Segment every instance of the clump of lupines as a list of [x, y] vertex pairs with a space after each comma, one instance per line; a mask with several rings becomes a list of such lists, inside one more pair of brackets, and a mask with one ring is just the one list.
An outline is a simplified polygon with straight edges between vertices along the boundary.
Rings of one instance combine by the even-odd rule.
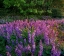
[[[13, 52], [15, 52], [17, 56], [22, 56], [23, 55], [23, 51], [27, 56], [30, 52], [30, 56], [34, 56], [35, 55], [37, 46], [40, 46], [39, 47], [39, 51], [37, 53], [38, 56], [42, 56], [43, 55], [44, 45], [44, 44], [49, 45], [53, 46], [52, 47], [51, 52], [51, 56], [56, 56], [54, 55], [59, 56], [60, 56], [61, 52], [62, 51], [58, 50], [58, 48], [56, 46], [55, 42], [58, 37], [56, 36], [58, 36], [58, 32], [57, 28], [59, 27], [59, 23], [60, 23], [64, 22], [64, 20], [39, 20], [33, 21], [35, 20], [29, 21], [31, 20], [27, 21], [29, 20], [22, 21], [24, 20], [17, 20], [17, 21], [6, 23], [5, 25], [1, 25], [0, 28], [0, 36], [2, 36], [6, 39], [7, 43], [6, 44], [6, 49], [7, 53], [6, 51], [7, 56], [10, 55], [8, 56], [12, 56], [11, 53], [13, 51], [10, 51], [10, 48], [12, 50], [13, 48], [13, 46], [15, 51]], [[38, 36], [40, 35], [44, 35], [40, 37], [42, 37], [40, 40], [39, 38], [39, 42], [38, 39], [36, 40], [37, 37]], [[25, 32], [22, 30], [27, 30]], [[35, 44], [38, 42], [38, 44], [39, 45]], [[36, 42], [34, 41], [36, 41], [38, 41]]]

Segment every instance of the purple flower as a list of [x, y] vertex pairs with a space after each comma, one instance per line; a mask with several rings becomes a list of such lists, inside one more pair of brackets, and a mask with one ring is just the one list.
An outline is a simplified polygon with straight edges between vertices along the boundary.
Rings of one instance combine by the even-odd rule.
[[35, 43], [34, 38], [35, 40], [35, 31], [36, 33], [35, 29], [31, 36], [31, 43], [34, 44]]
[[4, 28], [5, 27], [0, 27], [0, 35], [4, 37], [5, 37], [5, 32], [3, 31], [5, 31]]
[[7, 39], [10, 39], [10, 35], [7, 31]]
[[31, 34], [29, 29], [28, 32], [28, 42], [31, 43]]
[[22, 52], [16, 45], [15, 51], [17, 55], [18, 56], [22, 56]]
[[24, 43], [26, 43], [26, 39], [24, 39]]
[[7, 45], [6, 46], [6, 50], [7, 52], [11, 52], [12, 51], [12, 47]]
[[36, 45], [35, 44], [35, 40], [34, 42], [35, 36], [35, 30], [32, 34], [31, 41], [32, 46], [32, 50], [31, 50], [34, 55]]
[[36, 43], [32, 44], [31, 52], [34, 54], [36, 45], [34, 44]]
[[30, 52], [31, 50], [31, 48], [29, 44], [28, 44], [27, 48]]
[[6, 52], [7, 56], [11, 56], [10, 52]]
[[18, 39], [16, 39], [16, 44], [18, 44]]
[[49, 45], [49, 37], [46, 35], [44, 35], [44, 38], [45, 44]]
[[43, 52], [43, 47], [42, 40], [40, 40], [39, 46], [40, 50], [39, 51], [38, 56], [42, 56]]
[[13, 46], [17, 45], [15, 44], [17, 43], [13, 40], [11, 40]]
[[41, 32], [41, 31], [38, 27], [36, 30], [36, 36], [42, 33]]
[[15, 28], [15, 34], [17, 37], [18, 38], [22, 39], [21, 33], [22, 34], [18, 26]]
[[25, 46], [24, 49], [25, 53], [26, 52], [30, 51], [31, 53], [31, 48], [29, 44], [28, 46]]
[[58, 50], [55, 46], [54, 44], [52, 47], [51, 54], [51, 56], [60, 56], [61, 53], [60, 50]]
[[23, 45], [19, 44], [18, 43], [18, 47], [22, 52], [23, 50]]

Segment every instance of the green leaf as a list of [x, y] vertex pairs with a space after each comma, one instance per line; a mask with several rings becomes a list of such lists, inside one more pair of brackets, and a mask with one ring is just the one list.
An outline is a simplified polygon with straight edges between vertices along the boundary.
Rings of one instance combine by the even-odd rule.
[[37, 13], [37, 9], [33, 9], [33, 13]]

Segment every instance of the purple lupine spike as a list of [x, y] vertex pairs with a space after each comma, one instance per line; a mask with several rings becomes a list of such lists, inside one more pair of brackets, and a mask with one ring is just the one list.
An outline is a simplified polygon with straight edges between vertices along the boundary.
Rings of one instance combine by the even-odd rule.
[[0, 27], [0, 36], [3, 36], [4, 35], [4, 31], [3, 27]]
[[6, 30], [11, 36], [12, 32], [12, 26], [9, 22], [9, 25], [7, 22], [6, 26]]
[[52, 47], [51, 54], [51, 56], [60, 56], [61, 53], [60, 50], [58, 50], [55, 46], [54, 44]]
[[6, 37], [7, 41], [8, 45], [10, 42], [10, 36], [8, 32]]
[[34, 42], [35, 36], [35, 32], [36, 32], [35, 30], [32, 34], [31, 41], [32, 46], [31, 51], [34, 55], [36, 45], [35, 44], [35, 40]]
[[44, 38], [45, 44], [49, 45], [49, 41], [50, 43], [49, 38], [47, 35], [46, 35], [44, 35]]
[[51, 52], [51, 56], [55, 56], [57, 52], [56, 49], [55, 45], [53, 45], [52, 48]]
[[55, 45], [55, 39], [54, 38], [50, 38], [50, 42], [52, 46]]
[[16, 45], [15, 51], [17, 56], [22, 56], [22, 52]]
[[8, 32], [4, 29], [5, 27], [2, 29], [3, 36], [6, 40], [7, 38], [5, 37], [7, 37], [6, 33], [7, 34], [6, 32]]
[[16, 36], [18, 37], [16, 38], [22, 39], [22, 37], [20, 33], [18, 31]]
[[18, 39], [16, 37], [16, 44], [18, 44]]
[[61, 52], [60, 50], [57, 50], [57, 56], [60, 56]]
[[27, 48], [31, 53], [31, 48], [29, 44], [28, 44]]
[[7, 22], [6, 26], [6, 30], [10, 35], [10, 26]]
[[9, 31], [10, 36], [13, 32], [13, 28], [12, 25], [10, 25], [9, 30]]
[[24, 47], [24, 52], [26, 52], [26, 54], [29, 50], [31, 53], [31, 49], [30, 45]]
[[32, 44], [31, 52], [34, 54], [35, 50], [35, 46], [36, 48], [35, 43]]
[[10, 35], [7, 31], [7, 39], [10, 39]]
[[40, 34], [41, 34], [41, 32], [39, 28], [37, 28], [36, 31], [36, 36]]
[[50, 40], [49, 42], [49, 35], [48, 37], [49, 31], [45, 22], [43, 22], [44, 27], [43, 25], [42, 28], [42, 30], [44, 34], [44, 40], [47, 45], [49, 45]]
[[10, 24], [6, 23], [6, 30], [7, 34], [6, 39], [7, 37], [7, 42], [10, 43], [10, 36], [9, 25]]
[[23, 45], [19, 44], [18, 43], [18, 47], [22, 52], [23, 50]]
[[11, 56], [10, 52], [6, 52], [7, 56]]
[[29, 30], [28, 31], [28, 42], [31, 43], [31, 34]]
[[42, 40], [40, 40], [39, 46], [40, 50], [39, 51], [38, 56], [42, 56], [43, 52], [43, 47]]
[[24, 39], [24, 43], [26, 43], [26, 39]]
[[34, 44], [35, 42], [34, 43], [35, 35], [36, 31], [34, 31], [31, 36], [31, 43]]
[[0, 30], [1, 37], [2, 35], [5, 39], [7, 36], [6, 35], [5, 26], [2, 26]]
[[22, 34], [18, 26], [17, 28], [16, 26], [15, 31], [15, 36], [16, 34], [17, 38], [22, 39], [21, 33]]
[[25, 46], [23, 50], [25, 52], [27, 52], [27, 46]]
[[6, 50], [7, 52], [11, 52], [12, 51], [12, 47], [7, 45], [6, 46]]
[[18, 52], [17, 51], [17, 56], [22, 56], [22, 54], [21, 50], [17, 50]]

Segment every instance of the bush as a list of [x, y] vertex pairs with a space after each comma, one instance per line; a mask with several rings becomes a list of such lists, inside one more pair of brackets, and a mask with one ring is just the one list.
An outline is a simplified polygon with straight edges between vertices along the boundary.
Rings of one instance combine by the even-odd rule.
[[62, 10], [58, 9], [54, 8], [56, 9], [52, 9], [52, 15], [51, 16], [55, 18], [57, 17], [61, 18], [62, 14], [61, 15], [61, 11]]
[[28, 15], [32, 14], [30, 15], [35, 14], [42, 15], [43, 11], [42, 9], [44, 2], [44, 0], [36, 1], [32, 0], [34, 1], [30, 0], [32, 1], [28, 0], [30, 1], [22, 0], [15, 0], [17, 1], [11, 0], [4, 0], [3, 3], [4, 3], [4, 7], [8, 9], [13, 9], [15, 12], [15, 9], [17, 13], [17, 11], [19, 12], [23, 15], [25, 16]]

